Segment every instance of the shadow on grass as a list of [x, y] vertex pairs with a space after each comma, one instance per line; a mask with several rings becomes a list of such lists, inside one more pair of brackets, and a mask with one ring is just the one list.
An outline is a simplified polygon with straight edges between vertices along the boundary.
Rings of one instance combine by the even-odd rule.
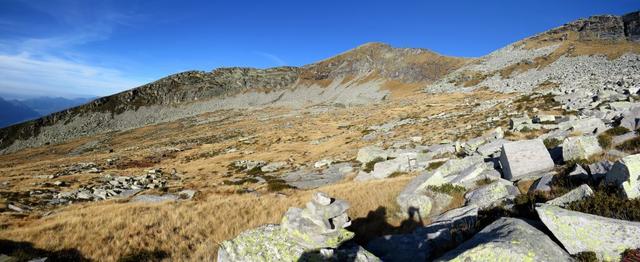
[[34, 247], [32, 243], [26, 242], [17, 242], [9, 240], [4, 240], [0, 239], [0, 254], [4, 254], [14, 258], [17, 261], [28, 261], [33, 259], [46, 257], [48, 261], [92, 261], [83, 256], [77, 249], [66, 249], [51, 251]]

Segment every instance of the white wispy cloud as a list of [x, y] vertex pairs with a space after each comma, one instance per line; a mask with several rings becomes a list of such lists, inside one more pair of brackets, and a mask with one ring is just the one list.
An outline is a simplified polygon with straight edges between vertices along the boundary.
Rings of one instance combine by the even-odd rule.
[[[25, 2], [35, 10], [44, 12], [63, 25], [64, 30], [58, 30], [56, 35], [7, 38], [0, 40], [0, 93], [42, 96], [103, 95], [111, 94], [140, 85], [142, 81], [134, 77], [128, 76], [120, 69], [103, 65], [107, 61], [102, 61], [91, 54], [87, 54], [77, 51], [77, 47], [90, 43], [109, 39], [115, 29], [119, 26], [126, 26], [131, 23], [131, 17], [117, 12], [106, 6], [94, 6], [95, 1], [81, 2], [67, 6], [68, 2], [46, 1], [37, 3], [31, 2]], [[9, 24], [14, 23], [25, 28], [31, 26], [23, 21], [12, 21], [4, 19], [0, 24]]]
[[25, 95], [42, 95], [42, 96], [83, 94], [102, 95], [110, 94], [139, 85], [138, 81], [127, 78], [119, 70], [80, 63], [54, 57], [35, 57], [27, 53], [22, 53], [17, 55], [0, 55], [0, 91]]
[[276, 55], [274, 54], [269, 53], [260, 51], [256, 51], [255, 53], [263, 57], [268, 59], [278, 66], [284, 66], [288, 63]]

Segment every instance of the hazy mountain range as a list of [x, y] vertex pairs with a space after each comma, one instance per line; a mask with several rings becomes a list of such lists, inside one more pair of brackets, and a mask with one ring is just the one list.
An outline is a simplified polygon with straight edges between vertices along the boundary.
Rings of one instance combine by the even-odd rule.
[[12, 98], [11, 100], [0, 97], [0, 127], [4, 127], [44, 116], [73, 107], [84, 104], [94, 99], [94, 97], [67, 99], [69, 98], [55, 97], [41, 97], [18, 100]]

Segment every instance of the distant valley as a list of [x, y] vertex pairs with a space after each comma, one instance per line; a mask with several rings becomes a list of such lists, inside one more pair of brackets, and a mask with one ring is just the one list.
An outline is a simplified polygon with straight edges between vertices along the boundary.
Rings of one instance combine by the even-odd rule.
[[82, 105], [96, 98], [94, 97], [79, 98], [47, 97], [41, 97], [22, 99], [7, 99], [0, 96], [0, 128], [5, 127], [44, 116], [70, 108]]

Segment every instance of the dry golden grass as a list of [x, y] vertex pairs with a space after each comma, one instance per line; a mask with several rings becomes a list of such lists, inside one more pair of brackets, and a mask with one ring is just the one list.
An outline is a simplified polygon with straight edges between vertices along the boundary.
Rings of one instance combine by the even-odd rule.
[[[65, 208], [48, 217], [33, 221], [21, 227], [0, 231], [0, 238], [34, 243], [36, 247], [51, 250], [70, 248], [76, 248], [87, 257], [101, 261], [114, 261], [123, 256], [139, 250], [163, 250], [172, 256], [169, 260], [210, 261], [215, 258], [219, 243], [233, 237], [243, 231], [268, 223], [278, 223], [286, 210], [292, 206], [301, 206], [310, 199], [312, 191], [290, 191], [291, 196], [283, 198], [272, 195], [265, 195], [258, 197], [251, 195], [211, 195], [192, 201], [174, 203], [148, 204], [116, 203], [110, 201], [101, 203], [77, 205]], [[351, 181], [320, 189], [335, 197], [347, 200], [352, 206], [348, 212], [353, 219], [366, 217], [369, 212], [384, 206], [393, 215], [395, 208], [395, 198], [399, 192], [411, 178], [402, 177], [398, 178], [361, 183]], [[400, 222], [390, 217], [389, 223], [394, 224]]]

